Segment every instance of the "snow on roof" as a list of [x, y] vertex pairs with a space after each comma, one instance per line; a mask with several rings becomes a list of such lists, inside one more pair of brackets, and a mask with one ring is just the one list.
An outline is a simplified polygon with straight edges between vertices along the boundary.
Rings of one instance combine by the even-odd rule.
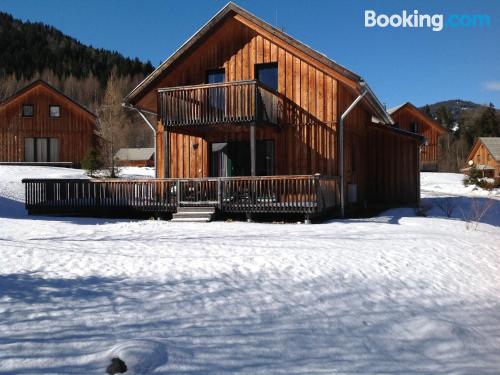
[[132, 161], [137, 160], [146, 160], [150, 159], [153, 155], [155, 150], [154, 148], [122, 148], [115, 154], [115, 158], [121, 160], [128, 160]]
[[401, 104], [395, 107], [390, 108], [386, 111], [391, 115], [402, 107], [407, 104], [407, 102], [402, 104]]
[[479, 137], [480, 141], [484, 144], [492, 155], [495, 160], [500, 161], [500, 137]]

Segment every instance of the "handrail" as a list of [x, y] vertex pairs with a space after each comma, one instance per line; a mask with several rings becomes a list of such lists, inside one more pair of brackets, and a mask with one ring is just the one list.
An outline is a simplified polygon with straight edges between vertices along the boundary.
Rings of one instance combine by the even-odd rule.
[[192, 85], [180, 86], [160, 88], [157, 89], [158, 92], [180, 91], [185, 90], [192, 90], [202, 88], [221, 87], [230, 86], [234, 86], [252, 84], [256, 84], [262, 86], [260, 82], [256, 80], [242, 80], [240, 81], [231, 81], [215, 83], [202, 84]]
[[276, 92], [258, 80], [246, 80], [244, 81], [234, 81], [218, 83], [184, 86], [161, 88], [157, 90], [160, 116], [165, 126], [191, 126], [196, 125], [256, 123], [279, 124], [282, 111], [282, 100]]

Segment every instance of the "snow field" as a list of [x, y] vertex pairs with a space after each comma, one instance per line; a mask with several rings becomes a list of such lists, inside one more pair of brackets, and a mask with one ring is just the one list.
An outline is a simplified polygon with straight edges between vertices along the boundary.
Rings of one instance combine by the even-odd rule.
[[[464, 190], [457, 175], [422, 174], [423, 203], [431, 205], [427, 217], [417, 217], [412, 209], [393, 209], [371, 219], [339, 220], [313, 225], [218, 222], [204, 224], [26, 216], [21, 202], [23, 192], [20, 179], [34, 174], [44, 176], [49, 172], [38, 167], [28, 170], [0, 167], [0, 374], [102, 374], [115, 355], [125, 360], [131, 374], [233, 374], [416, 373], [494, 374], [500, 366], [500, 256], [499, 203], [497, 195]], [[435, 201], [450, 194], [465, 211], [471, 199], [491, 199], [495, 203], [476, 230], [467, 230], [458, 210], [448, 219], [435, 206]], [[50, 169], [55, 174], [78, 176], [79, 171]]]

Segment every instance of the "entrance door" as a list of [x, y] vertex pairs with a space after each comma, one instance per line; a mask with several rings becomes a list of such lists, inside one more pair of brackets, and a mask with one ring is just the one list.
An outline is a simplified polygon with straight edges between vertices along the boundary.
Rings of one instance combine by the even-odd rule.
[[[211, 143], [211, 165], [210, 176], [215, 177], [251, 176], [250, 146], [250, 142], [227, 142], [223, 143]], [[274, 175], [275, 154], [274, 149], [274, 141], [270, 140], [256, 141], [256, 174], [259, 176]]]

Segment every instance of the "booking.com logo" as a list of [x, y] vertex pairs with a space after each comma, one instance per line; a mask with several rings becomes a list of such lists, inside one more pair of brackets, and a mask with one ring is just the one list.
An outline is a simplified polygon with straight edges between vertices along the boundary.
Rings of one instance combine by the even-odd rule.
[[485, 28], [490, 27], [490, 16], [482, 14], [454, 14], [447, 16], [440, 14], [420, 14], [417, 9], [412, 12], [408, 12], [404, 10], [399, 14], [394, 14], [390, 15], [384, 14], [378, 14], [373, 10], [365, 10], [364, 16], [365, 27], [369, 28], [376, 27], [387, 28], [385, 27], [402, 28], [429, 28], [433, 31], [442, 31], [445, 27], [450, 28]]

